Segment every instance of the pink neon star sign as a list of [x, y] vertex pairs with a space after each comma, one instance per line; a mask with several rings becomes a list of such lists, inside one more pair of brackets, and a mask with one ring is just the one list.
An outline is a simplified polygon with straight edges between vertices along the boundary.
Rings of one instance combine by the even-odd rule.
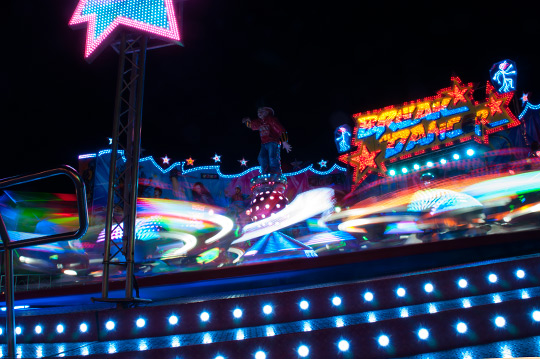
[[85, 53], [85, 58], [90, 57], [94, 52], [104, 41], [108, 39], [113, 32], [119, 25], [123, 25], [140, 32], [140, 31], [166, 39], [171, 40], [180, 41], [180, 35], [173, 4], [173, 0], [80, 0], [68, 25], [77, 26], [88, 22]]

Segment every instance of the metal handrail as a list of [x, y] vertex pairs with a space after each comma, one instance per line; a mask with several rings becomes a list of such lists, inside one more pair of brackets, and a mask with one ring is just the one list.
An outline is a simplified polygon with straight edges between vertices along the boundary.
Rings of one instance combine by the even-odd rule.
[[6, 314], [6, 337], [8, 349], [8, 358], [14, 358], [16, 341], [15, 332], [14, 295], [13, 250], [19, 248], [45, 244], [62, 241], [73, 240], [81, 238], [88, 231], [88, 212], [86, 200], [86, 193], [84, 183], [78, 172], [69, 166], [65, 165], [58, 168], [27, 175], [22, 175], [0, 180], [0, 189], [6, 188], [59, 175], [66, 175], [72, 180], [75, 185], [79, 220], [79, 227], [77, 231], [51, 235], [14, 241], [11, 240], [1, 214], [0, 215], [0, 237], [2, 241], [0, 245], [0, 250], [4, 250], [5, 287]]

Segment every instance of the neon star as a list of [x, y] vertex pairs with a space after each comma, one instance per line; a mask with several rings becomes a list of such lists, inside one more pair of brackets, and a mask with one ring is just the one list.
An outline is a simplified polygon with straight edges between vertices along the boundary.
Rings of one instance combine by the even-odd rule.
[[167, 154], [166, 156], [162, 158], [163, 164], [169, 164], [170, 158], [167, 157]]
[[239, 163], [240, 161], [241, 166], [247, 166], [247, 164], [248, 160], [246, 160], [243, 158], [242, 160], [238, 160]]
[[214, 157], [211, 158], [214, 160], [217, 164], [217, 162], [221, 162], [221, 158], [220, 160], [221, 156], [216, 154], [215, 153]]
[[463, 88], [460, 88], [456, 85], [454, 85], [453, 90], [450, 92], [448, 94], [453, 97], [453, 104], [455, 105], [459, 102], [461, 101], [466, 102], [465, 94], [468, 90], [468, 88], [467, 87]]
[[173, 4], [173, 0], [80, 0], [68, 24], [74, 26], [88, 23], [86, 38], [85, 58], [89, 57], [103, 42], [109, 38], [116, 28], [120, 25], [126, 26], [139, 32], [144, 32], [169, 40], [180, 41], [180, 35]]
[[190, 157], [191, 158], [186, 159], [187, 166], [188, 165], [192, 166], [194, 165], [194, 161], [196, 161]]
[[322, 168], [324, 167], [324, 169], [327, 165], [327, 161], [326, 161], [322, 159], [319, 163], [318, 161], [319, 166]]
[[497, 113], [502, 113], [501, 107], [503, 100], [501, 99], [499, 100], [493, 97], [490, 97], [489, 102], [486, 103], [486, 107], [487, 105], [490, 109], [491, 116]]
[[528, 98], [529, 93], [523, 93], [522, 98], [521, 96], [522, 105], [523, 105], [527, 102], [529, 101]]
[[379, 167], [375, 161], [375, 159], [381, 150], [370, 152], [365, 145], [361, 145], [356, 151], [340, 156], [339, 158], [342, 162], [349, 163], [353, 168], [354, 166], [353, 181], [354, 183], [358, 183], [357, 179], [361, 178], [366, 176], [368, 172], [377, 171], [380, 167], [380, 171], [385, 172], [386, 168], [382, 162]]

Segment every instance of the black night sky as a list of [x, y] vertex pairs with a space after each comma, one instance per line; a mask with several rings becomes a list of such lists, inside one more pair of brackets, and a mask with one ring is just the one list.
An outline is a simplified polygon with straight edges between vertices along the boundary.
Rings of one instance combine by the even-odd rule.
[[[343, 123], [352, 123], [352, 114], [434, 95], [438, 89], [449, 86], [452, 74], [482, 87], [488, 79], [491, 64], [507, 58], [515, 61], [519, 71], [517, 97], [529, 91], [532, 104], [540, 103], [540, 53], [536, 50], [540, 28], [535, 2], [454, 2], [336, 1], [332, 2], [216, 0], [185, 0], [183, 4], [182, 32], [184, 47], [174, 46], [148, 51], [147, 59], [142, 138], [143, 156], [150, 155], [157, 159], [166, 155], [174, 162], [193, 157], [196, 165], [211, 165], [214, 153], [222, 155], [224, 173], [237, 173], [242, 170], [237, 160], [246, 157], [250, 166], [255, 165], [259, 146], [258, 134], [241, 125], [242, 116], [255, 116], [259, 105], [271, 106], [288, 131], [293, 152], [282, 155], [285, 171], [294, 159], [310, 164], [325, 159], [332, 165], [338, 155], [332, 140], [335, 127]], [[72, 30], [68, 24], [78, 0], [51, 0], [47, 1], [11, 1], [8, 38], [3, 53], [8, 62], [2, 69], [2, 97], [8, 99], [0, 130], [1, 178], [69, 164], [77, 168], [77, 156], [107, 148], [112, 129], [117, 63], [117, 54], [109, 46], [90, 64], [83, 59], [85, 30]], [[512, 110], [521, 111], [521, 101], [517, 100]]]

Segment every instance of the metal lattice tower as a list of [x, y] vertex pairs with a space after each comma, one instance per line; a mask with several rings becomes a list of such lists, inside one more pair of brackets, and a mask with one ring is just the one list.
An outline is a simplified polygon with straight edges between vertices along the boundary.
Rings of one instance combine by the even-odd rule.
[[[101, 301], [124, 302], [129, 303], [141, 300], [133, 295], [135, 280], [134, 272], [135, 226], [137, 210], [138, 179], [139, 163], [141, 148], [141, 127], [146, 55], [148, 38], [142, 35], [129, 35], [123, 32], [118, 48], [119, 56], [111, 155], [105, 230], [105, 246], [103, 262], [102, 298], [96, 300]], [[125, 298], [109, 298], [110, 266], [121, 266], [125, 268]], [[123, 234], [121, 242], [112, 240], [112, 234], [121, 229]]]

